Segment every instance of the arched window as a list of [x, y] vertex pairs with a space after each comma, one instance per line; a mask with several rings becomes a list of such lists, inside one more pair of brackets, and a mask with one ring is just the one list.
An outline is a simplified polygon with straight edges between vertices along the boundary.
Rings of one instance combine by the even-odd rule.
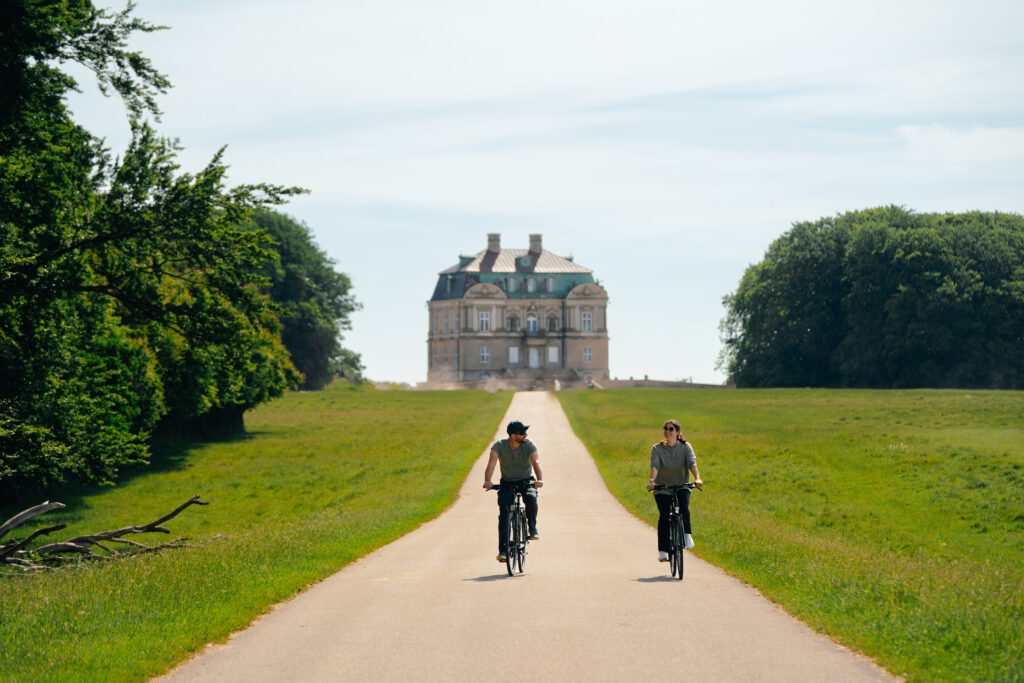
[[509, 330], [515, 332], [519, 330], [520, 324], [519, 318], [515, 316], [508, 317], [508, 326]]
[[553, 332], [557, 331], [558, 327], [558, 319], [554, 316], [550, 316], [547, 320], [547, 329], [549, 332]]
[[536, 283], [536, 279], [532, 277], [527, 279], [527, 290], [529, 293], [533, 293], [537, 290]]
[[527, 332], [533, 334], [537, 333], [539, 330], [539, 326], [538, 319], [534, 316], [530, 315], [527, 319]]

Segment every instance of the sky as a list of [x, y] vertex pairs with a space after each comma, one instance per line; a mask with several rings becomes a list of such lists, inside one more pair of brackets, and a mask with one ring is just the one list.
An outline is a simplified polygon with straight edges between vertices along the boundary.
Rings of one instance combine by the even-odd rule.
[[[742, 2], [557, 0], [509, 2], [482, 0], [381, 1], [140, 0], [135, 15], [171, 28], [133, 41], [175, 85], [160, 101], [159, 132], [180, 141], [182, 170], [197, 171], [224, 145], [232, 183], [271, 182], [310, 190], [281, 209], [309, 226], [319, 246], [351, 277], [360, 309], [343, 344], [361, 354], [370, 379], [414, 384], [426, 380], [427, 302], [440, 271], [487, 247], [487, 233], [500, 233], [505, 248], [527, 248], [529, 234], [542, 233], [545, 248], [590, 268], [609, 293], [610, 375], [720, 383], [726, 378], [717, 366], [722, 297], [734, 291], [745, 269], [794, 223], [892, 203], [917, 211], [1024, 210], [1024, 2], [812, 1]], [[123, 151], [129, 135], [122, 102], [100, 96], [88, 74], [68, 69], [80, 77], [82, 92], [70, 101], [78, 121]]]

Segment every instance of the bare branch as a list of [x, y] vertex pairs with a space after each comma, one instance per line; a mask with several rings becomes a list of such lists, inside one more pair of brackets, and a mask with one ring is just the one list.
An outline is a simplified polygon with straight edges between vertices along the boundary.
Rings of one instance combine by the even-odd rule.
[[23, 511], [19, 513], [0, 526], [0, 539], [14, 528], [34, 517], [52, 510], [66, 507], [61, 502], [54, 502], [46, 501], [43, 503]]

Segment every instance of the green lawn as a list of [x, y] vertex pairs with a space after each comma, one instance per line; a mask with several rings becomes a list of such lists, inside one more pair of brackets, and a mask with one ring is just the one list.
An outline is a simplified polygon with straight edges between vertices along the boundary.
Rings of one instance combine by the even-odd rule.
[[705, 488], [692, 503], [697, 554], [753, 585], [813, 627], [870, 656], [891, 671], [914, 680], [1024, 681], [1024, 392], [930, 391], [625, 389], [558, 394], [575, 430], [588, 446], [612, 492], [635, 514], [655, 524], [657, 509], [643, 488], [649, 472], [649, 450], [666, 418], [678, 418], [697, 453]]
[[0, 578], [0, 681], [141, 680], [162, 672], [207, 642], [225, 638], [271, 606], [442, 512], [454, 498], [473, 461], [488, 444], [511, 398], [509, 393], [377, 391], [338, 384], [322, 392], [293, 394], [246, 415], [246, 438], [185, 448], [165, 448], [150, 468], [131, 475], [118, 487], [58, 496], [69, 508], [37, 518], [41, 525], [65, 520], [71, 525], [59, 537], [152, 521], [198, 492], [212, 504], [188, 509], [168, 524], [172, 532], [194, 538], [194, 546], [83, 568], [27, 577]]

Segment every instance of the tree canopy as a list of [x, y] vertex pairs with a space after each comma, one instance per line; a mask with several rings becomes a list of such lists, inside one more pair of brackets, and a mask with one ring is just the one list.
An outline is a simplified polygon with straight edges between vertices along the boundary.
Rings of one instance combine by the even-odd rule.
[[917, 213], [892, 205], [798, 224], [771, 244], [762, 261], [747, 268], [736, 291], [723, 299], [728, 312], [722, 322], [723, 353], [720, 361], [738, 386], [916, 387], [957, 387], [1024, 388], [1024, 217], [1016, 214], [975, 212], [955, 214]]
[[290, 353], [292, 361], [303, 376], [302, 389], [322, 389], [338, 373], [357, 380], [364, 370], [359, 355], [342, 347], [343, 331], [351, 328], [350, 315], [360, 307], [351, 293], [352, 285], [348, 276], [335, 270], [333, 261], [315, 243], [308, 227], [281, 213], [263, 209], [255, 213], [252, 223], [272, 238], [276, 258], [264, 264], [264, 273], [269, 282], [268, 293], [279, 308], [283, 343]]
[[[133, 17], [133, 5], [118, 13], [105, 12], [86, 0], [13, 0], [5, 4], [0, 31], [0, 277], [0, 493], [17, 496], [74, 476], [89, 481], [110, 481], [121, 466], [146, 460], [147, 438], [158, 423], [240, 425], [242, 412], [295, 386], [300, 379], [280, 339], [281, 325], [264, 288], [271, 286], [264, 269], [278, 257], [266, 232], [250, 228], [252, 211], [281, 202], [299, 190], [266, 184], [229, 186], [220, 152], [199, 173], [183, 173], [176, 163], [177, 145], [157, 135], [146, 117], [158, 118], [156, 97], [170, 85], [145, 56], [126, 47], [131, 34], [159, 29]], [[59, 65], [71, 60], [93, 71], [101, 88], [123, 98], [132, 131], [131, 144], [115, 159], [99, 139], [73, 121], [66, 98], [78, 85]]]

